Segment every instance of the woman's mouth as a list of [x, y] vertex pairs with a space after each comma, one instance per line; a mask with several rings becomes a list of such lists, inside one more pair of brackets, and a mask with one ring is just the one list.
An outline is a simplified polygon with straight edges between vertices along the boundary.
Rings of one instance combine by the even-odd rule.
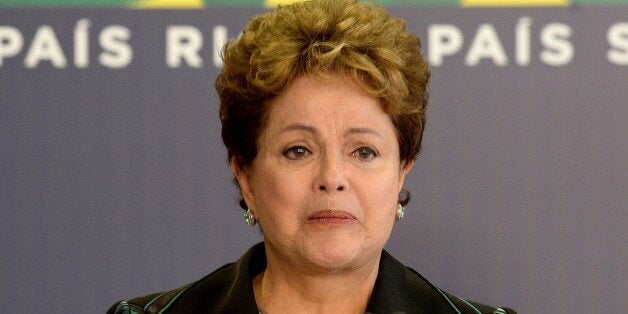
[[314, 213], [308, 217], [308, 221], [315, 223], [336, 225], [339, 224], [344, 224], [352, 222], [356, 219], [351, 213], [345, 211], [333, 210], [322, 210]]

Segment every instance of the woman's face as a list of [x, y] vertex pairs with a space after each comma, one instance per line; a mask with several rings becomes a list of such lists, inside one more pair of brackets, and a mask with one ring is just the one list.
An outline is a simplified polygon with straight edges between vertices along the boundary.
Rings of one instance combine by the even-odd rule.
[[269, 261], [274, 260], [304, 269], [319, 270], [352, 269], [376, 260], [390, 234], [394, 220], [398, 198], [406, 173], [410, 170], [412, 163], [402, 166], [399, 157], [399, 148], [393, 124], [382, 108], [378, 99], [369, 95], [347, 78], [307, 75], [297, 79], [279, 96], [272, 101], [265, 129], [260, 133], [257, 158], [243, 171], [238, 171], [236, 165], [232, 166], [242, 189], [244, 200], [263, 228]]

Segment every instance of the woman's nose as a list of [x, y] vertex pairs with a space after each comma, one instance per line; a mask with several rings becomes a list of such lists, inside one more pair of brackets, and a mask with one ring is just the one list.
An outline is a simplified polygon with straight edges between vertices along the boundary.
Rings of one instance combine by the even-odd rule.
[[342, 161], [340, 157], [336, 156], [326, 156], [322, 161], [319, 169], [319, 173], [316, 184], [318, 190], [328, 192], [339, 191], [343, 191], [348, 188], [347, 181], [343, 169]]
[[[340, 184], [336, 186], [335, 187], [335, 188], [337, 191], [343, 191], [344, 189], [344, 185]], [[323, 191], [327, 191], [328, 190], [328, 186], [326, 185], [320, 185], [319, 188], [319, 190]], [[334, 186], [330, 186], [331, 189], [334, 189], [334, 187]]]

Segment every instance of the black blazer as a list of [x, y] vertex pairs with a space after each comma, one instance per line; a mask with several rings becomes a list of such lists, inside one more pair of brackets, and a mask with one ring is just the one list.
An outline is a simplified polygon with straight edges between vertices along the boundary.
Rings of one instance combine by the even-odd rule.
[[[121, 301], [113, 305], [107, 313], [111, 314], [136, 313], [260, 313], [255, 302], [252, 284], [252, 278], [264, 270], [266, 266], [264, 243], [259, 243], [247, 251], [237, 262], [225, 265], [202, 279], [189, 285], [167, 292], [149, 295], [127, 301]], [[403, 265], [384, 250], [381, 257], [378, 275], [367, 308], [367, 313], [489, 313], [497, 314], [515, 313], [512, 309], [497, 308], [461, 299], [434, 286], [417, 272]]]

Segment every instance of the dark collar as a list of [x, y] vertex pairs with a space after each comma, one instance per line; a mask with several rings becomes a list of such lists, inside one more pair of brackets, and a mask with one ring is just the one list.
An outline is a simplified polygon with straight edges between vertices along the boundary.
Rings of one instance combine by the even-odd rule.
[[[384, 250], [381, 256], [378, 274], [367, 308], [367, 313], [392, 313], [396, 312], [415, 313], [446, 313], [452, 311], [444, 300], [442, 296], [427, 280], [417, 273], [403, 265]], [[222, 268], [226, 271], [222, 274], [227, 279], [231, 276], [231, 281], [226, 290], [220, 312], [237, 313], [257, 313], [258, 311], [255, 301], [252, 284], [252, 278], [266, 268], [266, 260], [264, 243], [259, 243], [250, 249], [234, 264]], [[213, 273], [220, 276], [221, 269]]]
[[[223, 266], [195, 283], [164, 293], [150, 295], [115, 304], [107, 313], [125, 313], [132, 308], [139, 312], [143, 309], [153, 313], [150, 309], [154, 307], [160, 313], [258, 313], [253, 290], [252, 279], [266, 268], [266, 260], [264, 243], [259, 243], [247, 251], [237, 262]], [[440, 290], [434, 286], [418, 273], [402, 264], [385, 251], [382, 251], [377, 278], [367, 306], [367, 313], [508, 313], [516, 313], [509, 309], [498, 309], [486, 305], [464, 300]]]

